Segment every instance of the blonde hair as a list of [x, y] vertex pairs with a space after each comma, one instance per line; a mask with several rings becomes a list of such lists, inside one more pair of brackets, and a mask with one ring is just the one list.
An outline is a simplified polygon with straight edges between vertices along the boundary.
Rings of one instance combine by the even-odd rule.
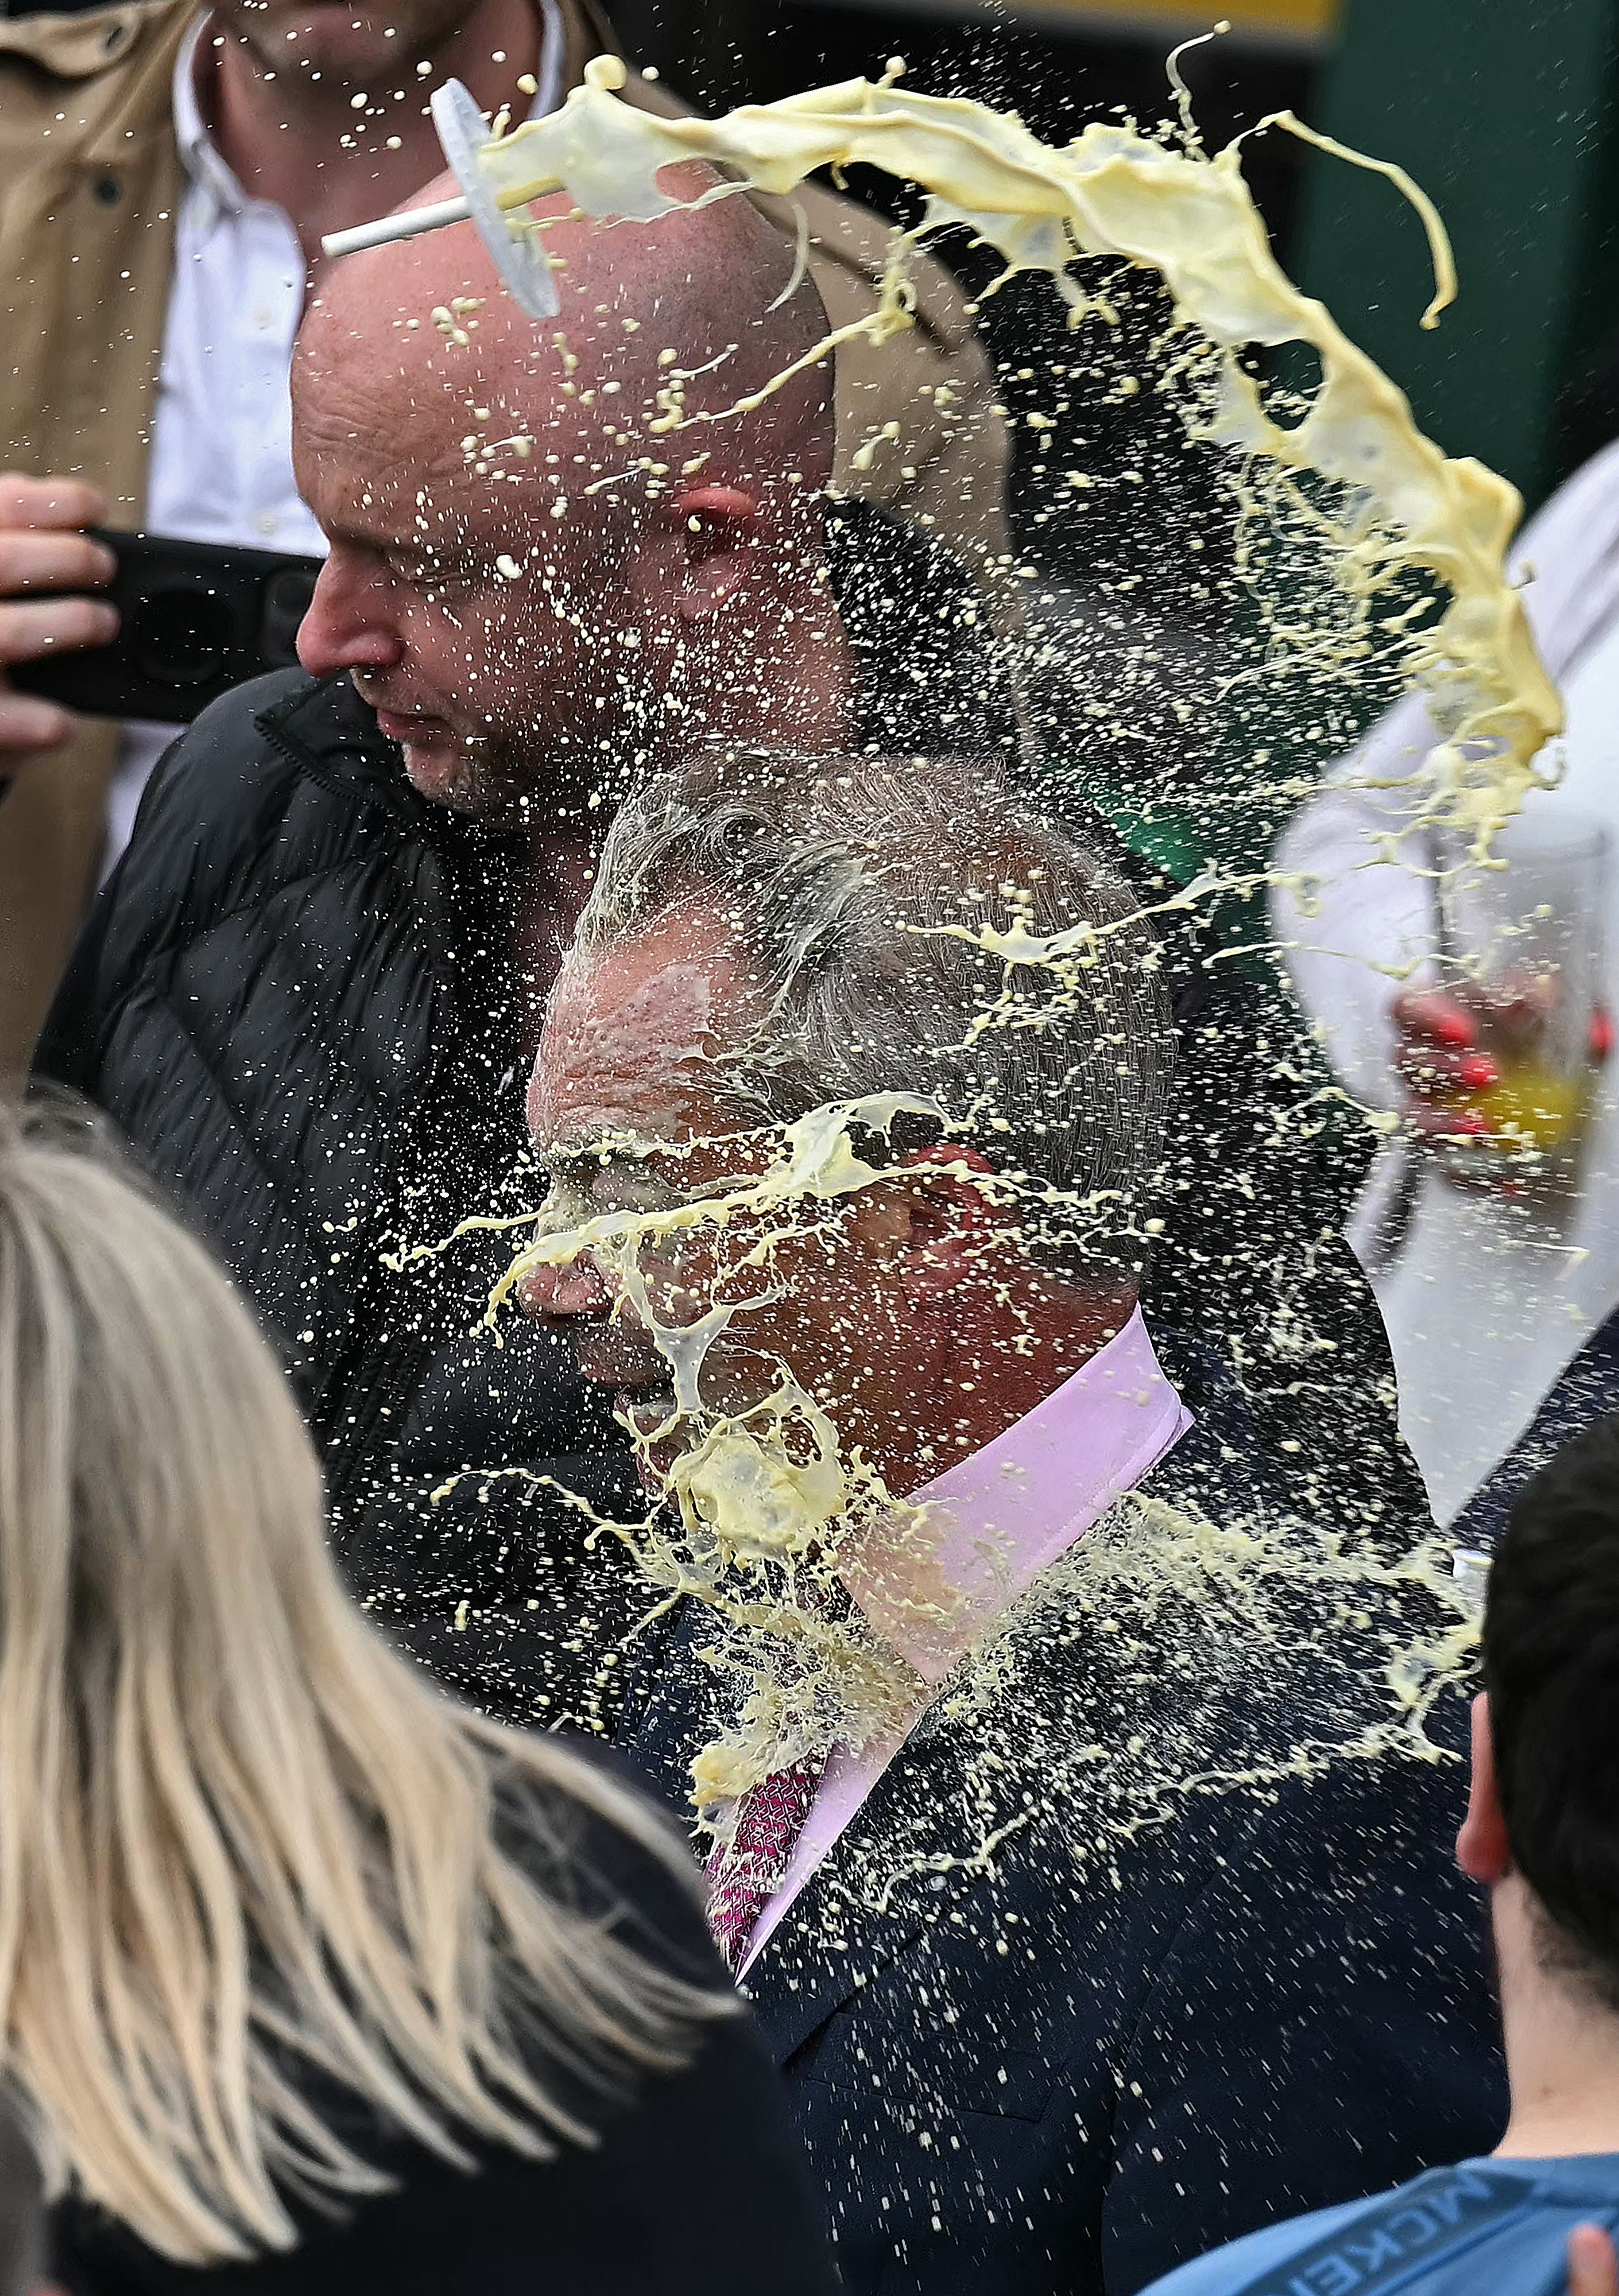
[[[555, 1741], [510, 1732], [456, 1710], [374, 1633], [344, 1595], [325, 1543], [320, 1472], [283, 1377], [240, 1300], [206, 1252], [92, 1144], [87, 1124], [0, 1106], [0, 2048], [54, 2189], [67, 2180], [171, 2259], [201, 2263], [296, 2243], [286, 2193], [330, 2208], [390, 2185], [327, 2124], [308, 2092], [358, 2095], [390, 2127], [469, 2168], [468, 2139], [542, 2157], [592, 2136], [577, 2100], [682, 2064], [728, 1997], [677, 1979], [630, 1949], [579, 1889], [571, 1846], [588, 1812], [697, 1882], [678, 1839], [626, 1789]], [[546, 2066], [568, 2074], [565, 2103]]]

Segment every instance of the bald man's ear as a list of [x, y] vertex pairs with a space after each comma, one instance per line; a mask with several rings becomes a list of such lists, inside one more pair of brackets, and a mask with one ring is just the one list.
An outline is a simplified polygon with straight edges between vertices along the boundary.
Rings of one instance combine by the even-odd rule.
[[751, 578], [759, 537], [761, 510], [757, 497], [740, 488], [711, 484], [683, 488], [672, 498], [663, 515], [650, 521], [632, 569], [632, 583], [654, 608], [685, 624], [698, 624], [718, 612]]

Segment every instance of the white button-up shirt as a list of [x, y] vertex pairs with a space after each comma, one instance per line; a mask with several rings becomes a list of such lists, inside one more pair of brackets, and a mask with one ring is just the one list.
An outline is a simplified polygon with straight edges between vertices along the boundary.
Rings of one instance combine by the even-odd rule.
[[[172, 102], [177, 142], [185, 171], [156, 398], [143, 526], [151, 534], [300, 554], [325, 554], [326, 539], [296, 489], [291, 451], [290, 361], [305, 301], [308, 269], [289, 214], [271, 201], [250, 198], [219, 153], [203, 118], [197, 86], [205, 43], [220, 37], [206, 10], [196, 20], [176, 60]], [[134, 721], [127, 726], [110, 793], [103, 869], [109, 871], [127, 844], [144, 782], [178, 727]], [[530, 117], [544, 116], [561, 102], [565, 36], [556, 0], [539, 0], [545, 23], [538, 90]]]

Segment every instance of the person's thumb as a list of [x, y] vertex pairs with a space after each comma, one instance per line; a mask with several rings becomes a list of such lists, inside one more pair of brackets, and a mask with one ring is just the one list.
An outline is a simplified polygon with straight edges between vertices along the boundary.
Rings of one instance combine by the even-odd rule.
[[1566, 2246], [1569, 2296], [1619, 2296], [1619, 2264], [1612, 2238], [1606, 2229], [1592, 2223], [1576, 2226], [1569, 2234]]

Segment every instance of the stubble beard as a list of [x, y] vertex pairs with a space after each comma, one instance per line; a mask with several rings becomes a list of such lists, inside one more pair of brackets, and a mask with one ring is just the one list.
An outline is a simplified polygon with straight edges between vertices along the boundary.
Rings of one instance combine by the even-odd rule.
[[504, 755], [503, 746], [492, 736], [481, 735], [459, 740], [453, 748], [436, 745], [414, 758], [407, 742], [407, 768], [413, 786], [420, 796], [451, 811], [481, 818], [498, 817], [513, 811], [521, 800], [523, 783]]

